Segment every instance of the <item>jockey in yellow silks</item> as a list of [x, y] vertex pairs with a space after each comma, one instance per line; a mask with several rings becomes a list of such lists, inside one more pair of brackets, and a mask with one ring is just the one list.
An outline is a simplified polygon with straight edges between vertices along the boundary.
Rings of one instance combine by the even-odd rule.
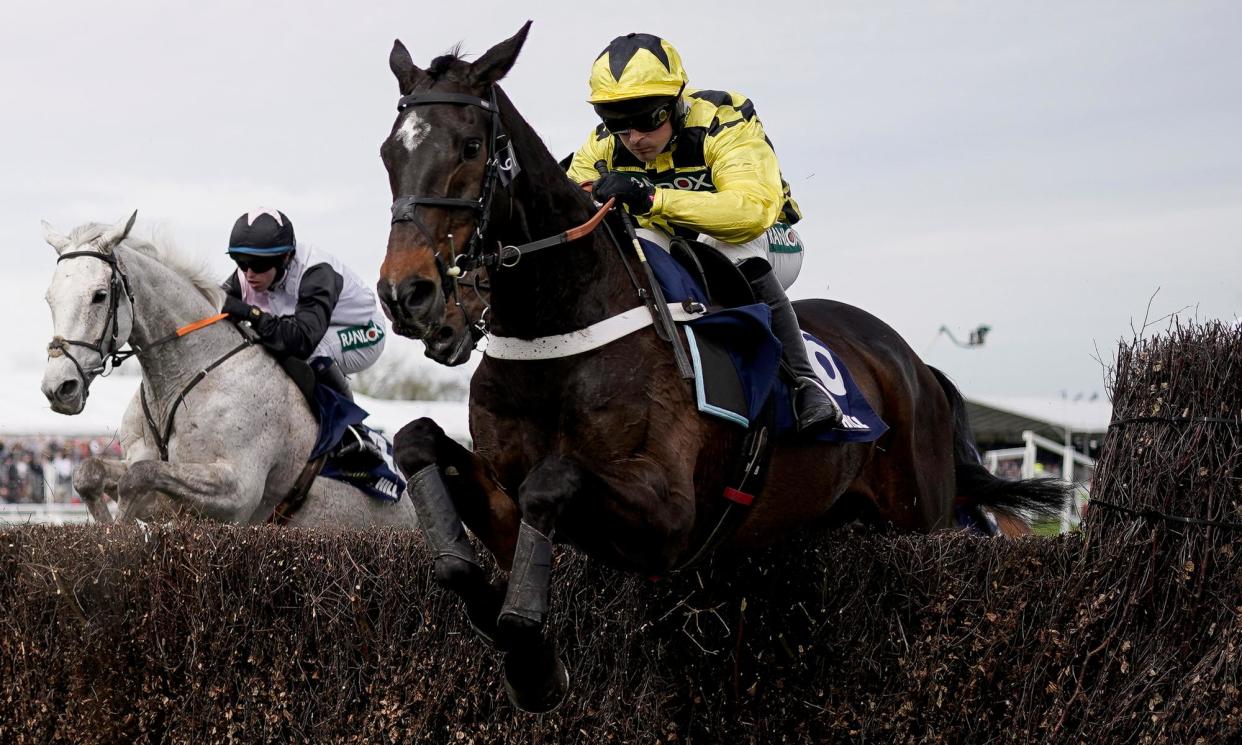
[[[574, 155], [567, 174], [578, 183], [594, 182], [594, 194], [600, 202], [614, 196], [645, 227], [708, 243], [730, 258], [746, 276], [757, 299], [771, 307], [773, 332], [783, 345], [782, 360], [792, 373], [799, 431], [840, 425], [841, 411], [819, 382], [807, 355], [798, 322], [773, 264], [785, 273], [785, 284], [791, 284], [801, 263], [801, 241], [792, 227], [802, 216], [780, 171], [776, 155], [750, 100], [737, 93], [687, 88], [688, 78], [679, 54], [668, 41], [648, 34], [630, 34], [615, 38], [592, 64], [589, 100], [602, 121]], [[609, 171], [601, 177], [594, 165], [602, 159]]]

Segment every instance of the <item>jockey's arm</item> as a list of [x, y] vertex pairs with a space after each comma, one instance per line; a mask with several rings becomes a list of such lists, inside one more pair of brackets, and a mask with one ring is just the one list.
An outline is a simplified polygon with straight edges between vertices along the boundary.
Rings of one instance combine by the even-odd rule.
[[587, 140], [574, 154], [570, 165], [567, 171], [569, 178], [579, 185], [594, 181], [599, 178], [599, 174], [594, 165], [597, 161], [602, 160], [611, 167], [614, 138], [608, 135], [601, 137], [602, 125], [591, 133]]
[[[261, 343], [279, 357], [293, 357], [305, 360], [311, 355], [327, 331], [333, 311], [342, 291], [344, 280], [328, 263], [321, 263], [308, 268], [302, 276], [299, 287], [298, 300], [293, 314], [278, 316], [253, 307], [248, 317], [260, 339]], [[236, 297], [241, 295], [236, 283], [225, 283], [226, 292]]]
[[781, 174], [775, 153], [765, 138], [763, 130], [757, 119], [747, 120], [737, 119], [707, 137], [704, 147], [705, 161], [710, 170], [715, 192], [657, 188], [651, 211], [646, 217], [652, 221], [690, 228], [726, 243], [744, 243], [757, 237], [777, 221], [784, 200]]

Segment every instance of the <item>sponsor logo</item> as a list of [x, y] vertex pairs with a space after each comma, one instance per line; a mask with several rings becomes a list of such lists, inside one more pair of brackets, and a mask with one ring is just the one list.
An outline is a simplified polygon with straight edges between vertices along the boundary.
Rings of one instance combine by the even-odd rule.
[[373, 346], [384, 337], [384, 331], [372, 321], [364, 326], [352, 326], [341, 329], [337, 332], [343, 352]]
[[782, 222], [778, 222], [766, 232], [769, 243], [769, 251], [776, 253], [801, 253], [803, 249], [802, 241], [793, 227]]
[[710, 179], [710, 173], [706, 171], [696, 173], [690, 173], [675, 175], [669, 182], [673, 188], [680, 190], [710, 190], [714, 189], [714, 185]]
[[400, 493], [396, 483], [389, 479], [385, 478], [380, 478], [370, 487], [376, 490], [395, 500], [400, 499]]
[[666, 172], [655, 175], [652, 179], [657, 186], [664, 188], [673, 188], [678, 190], [699, 191], [713, 191], [715, 187], [711, 179], [710, 171], [706, 171], [671, 173]]

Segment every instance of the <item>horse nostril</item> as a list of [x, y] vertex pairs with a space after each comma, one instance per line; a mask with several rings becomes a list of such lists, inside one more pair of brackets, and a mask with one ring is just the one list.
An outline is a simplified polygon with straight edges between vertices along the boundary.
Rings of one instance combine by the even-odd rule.
[[401, 304], [406, 314], [411, 318], [418, 318], [434, 300], [437, 289], [434, 282], [428, 280], [419, 279], [408, 282], [401, 296]]
[[442, 326], [435, 334], [435, 340], [441, 342], [450, 341], [454, 336], [454, 330], [448, 326]]
[[61, 401], [67, 401], [73, 399], [77, 394], [79, 387], [79, 382], [75, 380], [68, 380], [59, 385], [55, 393], [57, 399]]

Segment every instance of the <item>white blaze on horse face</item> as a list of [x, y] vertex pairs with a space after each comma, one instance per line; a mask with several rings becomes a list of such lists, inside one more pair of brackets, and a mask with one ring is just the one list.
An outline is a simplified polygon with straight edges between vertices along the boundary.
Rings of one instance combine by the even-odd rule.
[[430, 132], [430, 125], [420, 119], [415, 111], [410, 111], [396, 133], [408, 150], [412, 152], [424, 141]]

